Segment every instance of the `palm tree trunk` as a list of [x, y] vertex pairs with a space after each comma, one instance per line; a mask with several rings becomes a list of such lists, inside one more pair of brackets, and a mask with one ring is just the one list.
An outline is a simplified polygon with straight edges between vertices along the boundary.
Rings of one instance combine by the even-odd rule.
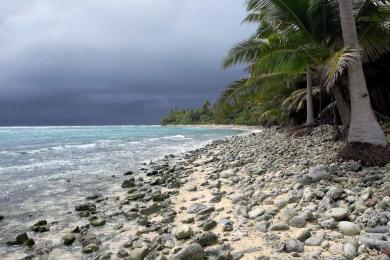
[[336, 83], [332, 88], [331, 90], [335, 98], [340, 117], [342, 122], [343, 126], [344, 129], [348, 129], [350, 122], [351, 112], [349, 106], [346, 101], [341, 90], [341, 86], [336, 82]]
[[312, 88], [312, 71], [308, 66], [307, 71], [307, 112], [307, 117], [306, 124], [309, 125], [313, 125], [314, 123], [313, 101]]
[[[349, 82], [349, 89], [351, 101], [351, 122], [348, 135], [348, 142], [367, 143], [377, 145], [386, 145], [386, 141], [385, 136], [373, 112], [366, 84], [360, 55], [358, 55], [357, 60], [351, 63], [348, 68]], [[355, 22], [353, 14], [352, 4], [352, 0], [338, 0], [343, 36], [345, 45], [355, 49], [359, 49], [358, 41]]]

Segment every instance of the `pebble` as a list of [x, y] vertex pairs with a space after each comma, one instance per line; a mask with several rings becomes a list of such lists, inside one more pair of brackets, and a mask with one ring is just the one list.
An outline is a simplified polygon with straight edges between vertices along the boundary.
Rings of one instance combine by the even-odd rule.
[[305, 227], [306, 223], [306, 221], [305, 217], [301, 216], [296, 216], [292, 218], [291, 218], [289, 222], [289, 225], [293, 227], [300, 228], [301, 228]]
[[215, 220], [211, 219], [206, 219], [208, 220], [204, 220], [206, 221], [204, 222], [202, 227], [203, 231], [208, 231], [212, 229], [217, 226], [217, 222]]
[[332, 218], [336, 220], [341, 220], [345, 219], [348, 213], [348, 210], [345, 208], [332, 208], [325, 212], [325, 217], [330, 218]]
[[271, 225], [269, 229], [271, 231], [285, 231], [290, 229], [290, 227], [285, 223], [275, 223]]
[[303, 252], [304, 250], [304, 244], [298, 240], [294, 239], [289, 239], [284, 242], [285, 243], [285, 247], [284, 248], [285, 252], [289, 253], [294, 252]]
[[359, 226], [359, 225], [356, 224], [352, 222], [344, 221], [340, 221], [338, 225], [338, 229], [341, 230], [339, 231], [345, 235], [350, 236], [354, 236], [359, 235], [361, 230]]
[[175, 234], [176, 238], [181, 239], [185, 239], [189, 238], [193, 235], [193, 231], [191, 227], [192, 226], [186, 225], [181, 225], [176, 229]]
[[294, 238], [302, 242], [303, 242], [310, 237], [311, 237], [311, 233], [309, 229], [305, 228], [300, 229], [296, 230], [293, 234], [293, 238]]
[[258, 207], [253, 208], [251, 211], [248, 212], [248, 216], [250, 219], [254, 219], [264, 214], [266, 211], [265, 209]]

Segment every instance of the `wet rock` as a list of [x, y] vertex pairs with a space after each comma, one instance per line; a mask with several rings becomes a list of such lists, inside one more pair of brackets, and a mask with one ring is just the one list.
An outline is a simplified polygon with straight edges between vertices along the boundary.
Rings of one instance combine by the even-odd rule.
[[204, 232], [205, 231], [208, 231], [212, 229], [217, 226], [217, 222], [215, 220], [211, 219], [207, 219], [203, 224], [202, 228]]
[[62, 238], [64, 245], [68, 245], [66, 246], [72, 245], [76, 238], [74, 234], [71, 233], [64, 235]]
[[89, 218], [89, 221], [92, 226], [98, 227], [102, 226], [106, 224], [106, 219], [100, 216], [93, 216]]
[[96, 244], [92, 243], [90, 244], [89, 244], [83, 248], [82, 252], [85, 254], [89, 254], [99, 250], [99, 246]]
[[52, 251], [52, 248], [46, 245], [44, 245], [42, 246], [38, 248], [37, 247], [36, 253], [38, 256], [42, 256], [48, 254]]
[[133, 193], [126, 197], [126, 199], [130, 200], [131, 201], [139, 200], [145, 197], [145, 193], [143, 192], [137, 192]]
[[125, 172], [123, 175], [125, 176], [129, 176], [134, 174], [134, 172], [130, 170], [130, 171]]
[[98, 239], [97, 241], [96, 235], [90, 232], [87, 231], [89, 230], [83, 230], [80, 234], [80, 242], [83, 247], [85, 247], [90, 244], [98, 244]]
[[28, 237], [27, 233], [23, 232], [25, 233], [18, 234], [15, 239], [16, 240], [8, 241], [5, 243], [8, 245], [20, 245], [33, 246], [35, 243], [35, 241], [31, 238]]
[[126, 250], [122, 249], [120, 249], [117, 254], [118, 257], [120, 258], [124, 258], [128, 256], [129, 256], [129, 254]]
[[88, 217], [92, 214], [91, 213], [90, 211], [80, 211], [78, 214], [78, 216], [82, 218]]
[[205, 258], [205, 253], [201, 245], [196, 243], [194, 243], [185, 247], [178, 252], [173, 258], [173, 260], [204, 260]]
[[130, 188], [135, 187], [135, 184], [133, 180], [125, 180], [124, 182], [123, 180], [121, 187], [124, 188]]
[[94, 200], [104, 197], [100, 194], [96, 193], [94, 194], [92, 194], [86, 197], [87, 200]]
[[194, 241], [195, 242], [199, 244], [204, 247], [213, 245], [217, 243], [218, 241], [218, 237], [215, 233], [211, 232], [205, 232], [207, 233], [202, 233], [195, 236]]
[[338, 223], [338, 230], [339, 228], [340, 232], [344, 234], [344, 235], [351, 236], [359, 235], [361, 230], [359, 226], [359, 225], [356, 224], [352, 222], [342, 221]]
[[130, 221], [134, 220], [139, 217], [139, 216], [137, 212], [129, 211], [130, 212], [125, 212], [124, 215], [126, 219]]
[[84, 203], [82, 204], [76, 205], [75, 208], [76, 211], [96, 211], [96, 205], [93, 203]]
[[32, 231], [40, 233], [49, 231], [50, 230], [50, 226], [48, 224], [46, 220], [41, 220], [39, 221], [32, 226], [31, 229]]
[[72, 229], [71, 233], [80, 233], [81, 230], [79, 226], [76, 226], [76, 227]]
[[285, 252], [289, 253], [294, 252], [303, 252], [304, 250], [304, 244], [298, 240], [294, 239], [289, 239], [285, 241], [285, 246], [284, 248]]
[[345, 219], [348, 213], [348, 210], [345, 208], [331, 208], [325, 212], [325, 217], [330, 218], [332, 218], [336, 220], [341, 220]]
[[181, 239], [185, 239], [189, 238], [193, 235], [193, 231], [191, 227], [192, 226], [186, 225], [180, 225], [176, 230], [175, 234], [176, 238]]

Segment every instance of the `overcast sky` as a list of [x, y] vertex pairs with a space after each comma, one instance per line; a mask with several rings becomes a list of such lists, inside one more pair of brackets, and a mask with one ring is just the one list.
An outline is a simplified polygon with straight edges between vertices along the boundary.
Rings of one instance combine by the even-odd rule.
[[220, 68], [221, 61], [228, 48], [250, 35], [254, 29], [250, 26], [240, 24], [245, 14], [244, 0], [1, 0], [0, 17], [0, 125], [74, 125], [97, 124], [149, 124], [158, 123], [162, 115], [174, 107], [180, 108], [201, 106], [205, 99], [215, 100], [219, 93], [227, 84], [243, 75], [242, 67], [226, 71]]

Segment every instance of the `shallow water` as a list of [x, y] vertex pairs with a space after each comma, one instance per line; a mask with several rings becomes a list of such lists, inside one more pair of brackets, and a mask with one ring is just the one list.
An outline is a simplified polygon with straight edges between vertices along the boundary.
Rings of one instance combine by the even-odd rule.
[[99, 193], [112, 192], [118, 188], [124, 172], [131, 169], [137, 169], [143, 163], [171, 153], [178, 153], [197, 148], [213, 140], [240, 133], [236, 130], [177, 127], [143, 126], [90, 126], [86, 127], [0, 127], [0, 215], [4, 215], [4, 220], [0, 222], [0, 257], [7, 249], [3, 244], [18, 232], [23, 231], [32, 223], [41, 218], [57, 219], [73, 209], [75, 201], [93, 193]]

